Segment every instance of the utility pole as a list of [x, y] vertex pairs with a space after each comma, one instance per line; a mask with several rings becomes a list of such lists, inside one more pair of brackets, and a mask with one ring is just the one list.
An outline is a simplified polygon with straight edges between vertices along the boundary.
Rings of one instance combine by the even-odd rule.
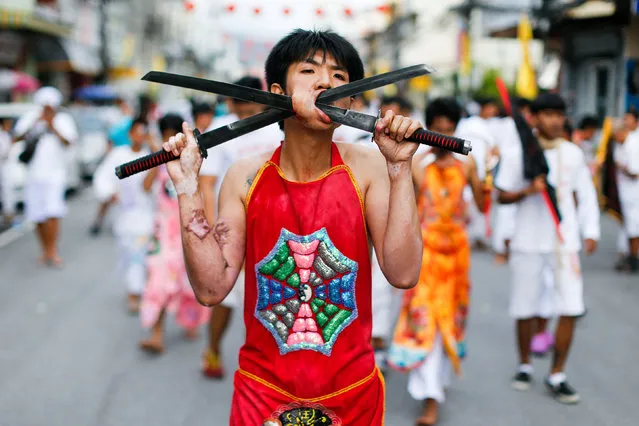
[[106, 83], [108, 79], [108, 75], [110, 67], [110, 62], [108, 44], [108, 20], [106, 4], [108, 0], [98, 0], [98, 6], [100, 26], [100, 57], [102, 65], [102, 71], [97, 79], [101, 83]]

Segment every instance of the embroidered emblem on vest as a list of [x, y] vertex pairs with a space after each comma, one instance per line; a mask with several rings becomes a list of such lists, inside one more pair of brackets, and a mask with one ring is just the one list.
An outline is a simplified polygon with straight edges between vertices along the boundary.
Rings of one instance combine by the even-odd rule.
[[282, 406], [263, 422], [262, 426], [294, 426], [301, 425], [316, 426], [320, 425], [333, 426], [342, 426], [342, 422], [337, 416], [320, 405], [316, 404], [306, 404], [297, 402], [284, 406]]
[[255, 316], [273, 335], [282, 355], [296, 350], [313, 350], [329, 356], [339, 335], [357, 316], [355, 289], [358, 264], [344, 256], [332, 243], [325, 228], [306, 236], [299, 236], [283, 229], [272, 251], [260, 262], [255, 266], [258, 290], [258, 295]]

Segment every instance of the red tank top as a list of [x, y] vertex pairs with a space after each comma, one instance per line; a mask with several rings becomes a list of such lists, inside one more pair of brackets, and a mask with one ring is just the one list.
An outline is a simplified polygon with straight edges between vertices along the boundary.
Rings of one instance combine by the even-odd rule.
[[362, 195], [349, 168], [343, 162], [336, 145], [332, 144], [330, 169], [314, 182], [300, 183], [288, 181], [279, 166], [281, 147], [277, 149], [270, 160], [259, 171], [247, 196], [245, 306], [246, 344], [240, 349], [239, 362], [241, 370], [251, 373], [299, 398], [317, 398], [344, 388], [370, 375], [375, 367], [374, 355], [371, 344], [372, 319], [371, 308], [371, 269]]

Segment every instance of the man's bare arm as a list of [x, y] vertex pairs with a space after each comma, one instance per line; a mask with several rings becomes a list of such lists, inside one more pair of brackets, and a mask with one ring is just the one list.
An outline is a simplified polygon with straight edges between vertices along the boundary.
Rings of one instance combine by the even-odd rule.
[[178, 197], [183, 248], [187, 273], [196, 297], [201, 304], [211, 306], [220, 303], [232, 289], [241, 268], [244, 258], [245, 234], [245, 211], [241, 196], [241, 183], [238, 179], [239, 174], [236, 167], [231, 167], [223, 183], [220, 193], [219, 218], [212, 227], [205, 216], [203, 200], [198, 189], [198, 176], [202, 162], [202, 158], [192, 130], [187, 123], [183, 123], [183, 132], [171, 138], [163, 146], [165, 151], [174, 153], [180, 159], [167, 163], [167, 170], [175, 186]]
[[236, 281], [244, 260], [245, 238], [245, 211], [234, 174], [230, 170], [220, 190], [220, 205], [219, 218], [214, 222], [208, 221], [203, 200], [198, 192], [191, 196], [179, 195], [183, 247], [186, 267], [190, 282], [197, 298], [203, 305], [210, 306], [218, 304], [228, 295]]
[[404, 289], [413, 287], [418, 281], [421, 264], [423, 248], [421, 232], [411, 171], [411, 167], [409, 163], [394, 167], [386, 164], [381, 156], [369, 162], [370, 169], [375, 171], [372, 175], [370, 184], [366, 196], [366, 210], [367, 222], [381, 269], [390, 284], [395, 287]]
[[539, 176], [534, 179], [530, 186], [520, 191], [514, 191], [512, 192], [499, 190], [498, 198], [499, 204], [512, 204], [517, 203], [521, 201], [528, 196], [544, 191], [546, 188], [545, 180], [545, 176]]
[[200, 175], [199, 179], [199, 183], [200, 191], [202, 195], [204, 205], [205, 215], [209, 223], [214, 223], [216, 216], [216, 199], [215, 188], [217, 180], [217, 176], [212, 176]]
[[466, 174], [467, 179], [471, 187], [473, 193], [473, 197], [476, 205], [479, 211], [483, 212], [485, 209], [485, 197], [484, 184], [480, 180], [477, 172], [477, 168], [476, 163], [474, 157], [470, 157], [468, 161], [464, 163], [464, 167]]

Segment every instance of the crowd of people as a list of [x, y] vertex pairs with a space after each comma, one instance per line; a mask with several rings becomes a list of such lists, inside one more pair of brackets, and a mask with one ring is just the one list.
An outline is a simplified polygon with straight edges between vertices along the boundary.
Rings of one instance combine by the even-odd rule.
[[[574, 404], [581, 398], [564, 373], [577, 319], [586, 313], [579, 253], [594, 254], [599, 241], [601, 211], [611, 211], [620, 218], [618, 272], [639, 273], [639, 113], [632, 111], [602, 127], [602, 118], [585, 116], [575, 130], [568, 122], [566, 102], [556, 93], [543, 93], [533, 100], [518, 99], [514, 105], [530, 134], [523, 131], [495, 99], [478, 99], [479, 113], [473, 116], [454, 98], [430, 99], [422, 115], [401, 95], [371, 101], [357, 95], [346, 107], [383, 116], [373, 139], [370, 133], [322, 122], [300, 97], [363, 77], [363, 67], [352, 45], [334, 34], [298, 31], [278, 43], [266, 64], [266, 83], [249, 75], [235, 82], [239, 85], [293, 95], [299, 118], [268, 126], [210, 150], [208, 157], [188, 164], [186, 158], [119, 181], [113, 173], [114, 167], [162, 148], [178, 153], [193, 150], [192, 128], [204, 132], [262, 112], [262, 105], [231, 99], [223, 101], [227, 114], [215, 115], [216, 107], [195, 102], [190, 118], [171, 112], [155, 118], [146, 110], [130, 113], [111, 132], [112, 147], [93, 178], [93, 189], [100, 206], [90, 234], [99, 235], [109, 211], [117, 244], [119, 281], [126, 293], [129, 312], [137, 314], [150, 336], [138, 343], [141, 349], [158, 355], [165, 350], [164, 327], [166, 314], [174, 314], [187, 339], [197, 339], [201, 325], [208, 324], [207, 343], [202, 356], [202, 373], [211, 378], [225, 377], [222, 342], [234, 311], [242, 311], [248, 332], [236, 375], [231, 424], [279, 424], [277, 407], [285, 403], [315, 400], [314, 415], [350, 419], [347, 402], [362, 397], [371, 403], [370, 413], [357, 417], [369, 426], [383, 421], [382, 376], [389, 368], [409, 374], [407, 394], [425, 404], [417, 425], [435, 425], [453, 375], [459, 373], [467, 351], [465, 335], [471, 300], [470, 262], [472, 250], [493, 250], [496, 264], [508, 264], [511, 271], [510, 313], [517, 329], [516, 367], [511, 384], [515, 390], [527, 391], [535, 375], [530, 355], [553, 352], [551, 367], [543, 381], [559, 403]], [[26, 216], [37, 225], [44, 264], [61, 265], [56, 246], [58, 222], [66, 210], [57, 171], [37, 166], [41, 179], [35, 176], [27, 191]], [[31, 165], [43, 157], [56, 155], [78, 135], [54, 109], [62, 102], [59, 92], [47, 87], [35, 96], [45, 110], [41, 117], [24, 117], [12, 131], [16, 138], [35, 130], [40, 122], [49, 133], [40, 140]], [[470, 156], [399, 142], [422, 125], [433, 131], [473, 141]], [[409, 230], [418, 228], [421, 262], [412, 284]], [[531, 175], [530, 135], [547, 167], [544, 173]], [[304, 387], [286, 372], [302, 364], [315, 366], [304, 371], [314, 386]], [[399, 312], [392, 310], [393, 287], [402, 289]], [[326, 364], [332, 359], [349, 360], [348, 372], [340, 362]], [[198, 170], [195, 182], [188, 179], [188, 170]], [[547, 327], [557, 317], [555, 333]], [[50, 168], [59, 162], [45, 161]]]

